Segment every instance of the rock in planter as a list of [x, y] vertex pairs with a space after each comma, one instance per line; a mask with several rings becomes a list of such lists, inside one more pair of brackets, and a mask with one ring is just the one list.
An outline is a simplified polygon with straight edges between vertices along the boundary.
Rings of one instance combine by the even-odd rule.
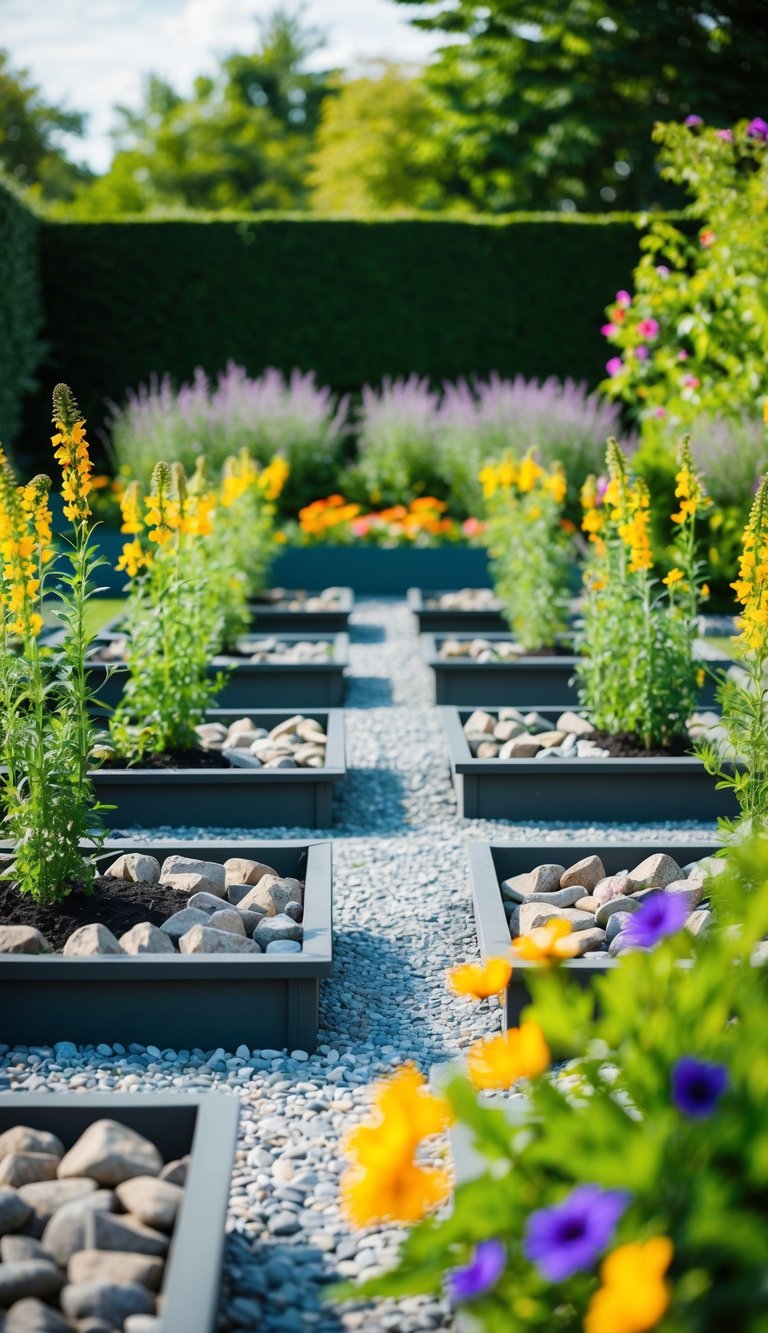
[[665, 888], [668, 884], [685, 878], [682, 869], [672, 857], [662, 853], [654, 853], [646, 858], [629, 873], [633, 888]]
[[184, 908], [167, 919], [160, 928], [173, 941], [177, 942], [195, 926], [207, 926], [210, 919], [210, 913], [196, 908]]
[[50, 1259], [51, 1255], [46, 1250], [40, 1241], [30, 1236], [22, 1235], [8, 1234], [0, 1238], [0, 1262], [8, 1263], [31, 1259]]
[[279, 940], [273, 940], [266, 946], [265, 953], [270, 954], [282, 953], [283, 954], [290, 954], [302, 952], [302, 945], [298, 941], [285, 939]]
[[135, 852], [121, 855], [104, 871], [105, 875], [110, 876], [130, 882], [156, 884], [160, 882], [161, 867], [156, 858], [150, 855]]
[[264, 918], [254, 933], [254, 940], [264, 949], [272, 942], [282, 940], [301, 942], [303, 935], [303, 927], [284, 914]]
[[63, 1284], [63, 1276], [56, 1264], [51, 1260], [34, 1259], [0, 1265], [0, 1308], [6, 1308], [25, 1298], [32, 1297], [43, 1299], [57, 1296]]
[[602, 905], [617, 897], [625, 897], [632, 894], [636, 885], [625, 872], [606, 877], [595, 886], [592, 895], [598, 904]]
[[135, 1253], [84, 1249], [74, 1254], [67, 1265], [67, 1276], [70, 1284], [79, 1285], [90, 1282], [137, 1283], [152, 1291], [158, 1291], [163, 1276], [164, 1264], [161, 1258]]
[[0, 953], [29, 954], [35, 955], [50, 951], [50, 946], [42, 933], [35, 928], [25, 925], [0, 925]]
[[84, 1248], [102, 1251], [117, 1251], [123, 1253], [137, 1253], [146, 1255], [164, 1257], [167, 1253], [169, 1246], [169, 1240], [167, 1236], [128, 1217], [93, 1211], [89, 1217]]
[[158, 1175], [163, 1165], [162, 1158], [154, 1144], [134, 1130], [113, 1120], [103, 1119], [92, 1123], [63, 1158], [59, 1167], [59, 1177], [84, 1177], [93, 1179], [102, 1185], [113, 1186], [135, 1175]]
[[100, 923], [91, 923], [81, 927], [73, 932], [66, 941], [62, 953], [66, 956], [88, 956], [121, 954], [123, 951], [117, 939], [109, 929]]
[[122, 1329], [127, 1318], [134, 1314], [153, 1314], [155, 1309], [154, 1299], [144, 1287], [136, 1283], [119, 1284], [112, 1282], [92, 1282], [64, 1287], [60, 1299], [62, 1309], [69, 1318], [81, 1321], [90, 1317], [101, 1318], [111, 1328]]
[[120, 937], [119, 944], [124, 952], [131, 955], [168, 953], [173, 954], [175, 951], [171, 937], [168, 933], [148, 922], [141, 922], [134, 926]]
[[226, 898], [226, 871], [224, 865], [214, 862], [197, 860], [179, 855], [174, 855], [166, 858], [161, 869], [161, 882], [166, 883], [171, 887], [189, 893], [204, 891], [222, 898]]
[[25, 1298], [15, 1303], [8, 1311], [5, 1324], [5, 1333], [71, 1333], [71, 1325], [51, 1306], [36, 1298]]
[[60, 1139], [55, 1134], [20, 1125], [12, 1128], [0, 1135], [0, 1159], [11, 1153], [42, 1153], [60, 1157], [64, 1155], [64, 1147]]
[[289, 877], [283, 878], [265, 875], [260, 881], [237, 905], [242, 910], [259, 910], [270, 916], [282, 913], [289, 902], [303, 901], [303, 886], [299, 880]]
[[7, 1154], [0, 1162], [0, 1186], [10, 1186], [15, 1188], [38, 1181], [48, 1181], [56, 1178], [60, 1156], [47, 1153], [28, 1153], [18, 1152]]
[[209, 926], [200, 924], [194, 926], [179, 939], [179, 949], [182, 954], [217, 953], [252, 954], [261, 952], [259, 943], [242, 935], [227, 931], [214, 929]]
[[209, 928], [230, 933], [241, 936], [245, 936], [245, 927], [242, 915], [233, 907], [220, 910], [211, 914], [209, 921]]
[[595, 919], [591, 913], [580, 912], [573, 909], [559, 909], [540, 903], [533, 903], [526, 901], [519, 907], [519, 934], [523, 935], [555, 918], [567, 921], [573, 931], [592, 929], [595, 927]]
[[586, 736], [591, 734], [593, 730], [593, 725], [584, 718], [579, 716], [571, 711], [565, 711], [558, 719], [556, 725], [556, 730], [577, 736]]
[[59, 1179], [47, 1182], [38, 1182], [20, 1187], [18, 1193], [20, 1198], [31, 1207], [39, 1221], [44, 1223], [60, 1208], [69, 1203], [95, 1192], [98, 1187], [95, 1180], [83, 1176], [69, 1179]]
[[74, 1253], [85, 1247], [89, 1218], [94, 1211], [111, 1212], [115, 1206], [115, 1194], [109, 1190], [98, 1190], [91, 1194], [64, 1205], [53, 1213], [44, 1230], [41, 1242], [45, 1250], [62, 1267], [66, 1267], [69, 1259]]
[[139, 1176], [124, 1182], [117, 1187], [116, 1194], [123, 1208], [143, 1224], [161, 1231], [172, 1231], [183, 1196], [183, 1190], [179, 1185], [155, 1177]]
[[0, 1188], [0, 1235], [4, 1236], [9, 1233], [17, 1231], [27, 1223], [32, 1216], [33, 1208], [23, 1200], [15, 1190], [7, 1188]]
[[602, 861], [599, 856], [594, 855], [583, 858], [564, 871], [560, 881], [560, 887], [565, 888], [572, 886], [581, 885], [590, 895], [601, 880], [607, 877]]
[[515, 901], [523, 902], [534, 894], [544, 894], [557, 891], [561, 886], [561, 878], [564, 873], [564, 867], [560, 865], [544, 864], [530, 871], [505, 879], [501, 885], [503, 895]]
[[596, 924], [600, 927], [606, 928], [612, 917], [618, 913], [632, 916], [641, 906], [641, 902], [635, 898], [623, 895], [618, 895], [603, 902], [599, 905], [595, 914]]

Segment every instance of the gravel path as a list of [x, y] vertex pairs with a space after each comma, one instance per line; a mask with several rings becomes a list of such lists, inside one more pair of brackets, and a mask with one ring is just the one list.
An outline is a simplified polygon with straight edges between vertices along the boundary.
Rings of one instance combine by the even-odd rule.
[[[229, 1333], [356, 1329], [409, 1333], [453, 1326], [444, 1304], [419, 1299], [337, 1311], [322, 1300], [328, 1281], [370, 1273], [393, 1256], [400, 1233], [394, 1227], [352, 1233], [339, 1214], [340, 1139], [366, 1110], [368, 1082], [410, 1058], [424, 1069], [455, 1056], [475, 1038], [498, 1028], [501, 1019], [495, 1001], [477, 1007], [449, 995], [443, 980], [446, 967], [477, 955], [464, 848], [469, 841], [505, 838], [540, 842], [568, 836], [620, 841], [624, 839], [696, 841], [714, 830], [705, 824], [597, 826], [519, 824], [457, 820], [442, 729], [432, 703], [431, 672], [420, 662], [415, 624], [402, 601], [365, 601], [353, 616], [347, 723], [348, 774], [334, 831], [335, 975], [321, 989], [321, 1044], [314, 1055], [238, 1048], [237, 1052], [160, 1051], [153, 1047], [45, 1048], [0, 1048], [0, 1091], [226, 1089], [241, 1098], [240, 1140], [234, 1174], [219, 1327]], [[294, 828], [231, 831], [192, 828], [160, 830], [177, 837], [303, 837], [312, 831]], [[126, 829], [114, 836], [142, 836]]]

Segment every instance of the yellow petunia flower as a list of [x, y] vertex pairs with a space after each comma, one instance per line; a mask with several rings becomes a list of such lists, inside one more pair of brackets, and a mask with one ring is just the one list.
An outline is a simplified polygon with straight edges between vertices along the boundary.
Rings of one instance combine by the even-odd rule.
[[550, 1064], [551, 1056], [541, 1028], [535, 1022], [523, 1022], [520, 1027], [475, 1043], [470, 1047], [467, 1054], [468, 1074], [471, 1083], [479, 1090], [506, 1090], [519, 1079], [534, 1077], [546, 1071]]
[[570, 923], [562, 918], [555, 918], [541, 926], [536, 928], [513, 940], [512, 947], [522, 960], [548, 964], [560, 962], [573, 957], [577, 946]]
[[451, 969], [448, 974], [449, 984], [456, 994], [482, 1000], [497, 994], [506, 988], [512, 974], [511, 962], [502, 957], [490, 958], [484, 966], [476, 963], [468, 963]]
[[656, 1327], [669, 1308], [670, 1290], [665, 1278], [674, 1254], [672, 1242], [666, 1237], [657, 1237], [642, 1243], [629, 1243], [612, 1252], [603, 1262], [600, 1274], [603, 1286], [592, 1297], [584, 1321], [584, 1333], [646, 1333]]

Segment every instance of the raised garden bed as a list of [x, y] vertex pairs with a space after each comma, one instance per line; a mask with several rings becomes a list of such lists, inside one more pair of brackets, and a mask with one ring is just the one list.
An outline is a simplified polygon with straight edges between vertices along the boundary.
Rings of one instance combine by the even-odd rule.
[[[235, 768], [223, 759], [217, 768], [161, 768], [97, 769], [92, 774], [99, 801], [117, 807], [103, 814], [109, 828], [164, 825], [251, 828], [282, 827], [327, 828], [333, 823], [332, 800], [337, 783], [346, 776], [343, 713], [339, 710], [302, 710], [305, 716], [318, 722], [327, 734], [325, 766], [318, 768]], [[228, 725], [244, 717], [269, 731], [289, 716], [283, 709], [212, 709], [206, 715], [206, 721]]]
[[[175, 842], [160, 840], [139, 843], [107, 842], [98, 862], [106, 868], [121, 852], [154, 856], [162, 863], [172, 855], [222, 863], [234, 856], [270, 865], [278, 875], [305, 881], [302, 950], [291, 953], [123, 953], [87, 956], [58, 953], [0, 953], [0, 1010], [3, 1014], [3, 1040], [11, 1045], [51, 1045], [63, 1039], [82, 1044], [137, 1042], [175, 1049], [223, 1047], [232, 1052], [241, 1042], [253, 1047], [313, 1050], [316, 1044], [320, 979], [333, 973], [331, 847], [330, 842]], [[146, 919], [146, 907], [137, 906], [136, 924]], [[188, 900], [180, 893], [179, 910]]]
[[[579, 702], [575, 672], [579, 659], [567, 650], [550, 656], [518, 655], [499, 660], [480, 660], [468, 655], [445, 656], [445, 645], [452, 643], [467, 647], [476, 640], [479, 651], [493, 654], [514, 641], [508, 630], [504, 633], [485, 632], [479, 635], [456, 632], [449, 637], [439, 633], [421, 633], [422, 657], [434, 672], [436, 704], [465, 704], [470, 700], [486, 705], [515, 703], [522, 699], [532, 706], [551, 705], [571, 706]], [[716, 681], [711, 674], [706, 674], [698, 699], [703, 706], [712, 706], [716, 696]], [[731, 659], [713, 657], [700, 663], [711, 672], [731, 666]], [[480, 649], [480, 641], [488, 647]]]
[[[238, 656], [219, 655], [211, 660], [210, 674], [225, 673], [228, 678], [215, 700], [220, 708], [247, 708], [257, 702], [264, 708], [338, 707], [343, 703], [345, 670], [348, 664], [349, 637], [344, 633], [306, 635], [281, 633], [279, 639], [249, 635], [242, 639], [243, 653]], [[88, 681], [98, 701], [106, 707], [114, 707], [122, 697], [127, 671], [117, 655], [112, 661], [94, 660], [93, 655], [88, 664]], [[320, 660], [293, 660], [288, 656], [267, 661], [251, 661], [249, 655], [258, 653], [263, 643], [285, 645], [291, 654], [302, 644], [325, 645], [326, 650]], [[94, 652], [114, 650], [121, 637], [118, 631], [106, 631], [97, 638]]]
[[439, 588], [491, 585], [486, 548], [460, 545], [429, 547], [404, 546], [390, 549], [359, 545], [352, 546], [315, 545], [304, 547], [288, 547], [281, 550], [272, 568], [273, 581], [288, 587], [350, 585], [354, 592], [372, 595], [404, 596], [411, 585]]
[[[608, 875], [631, 869], [651, 855], [662, 853], [673, 858], [681, 866], [714, 854], [720, 845], [713, 841], [694, 844], [658, 843], [550, 843], [518, 845], [507, 843], [474, 843], [469, 846], [470, 875], [478, 940], [483, 961], [499, 956], [510, 957], [511, 936], [501, 886], [504, 881], [547, 864], [561, 865], [567, 868], [587, 857], [599, 856]], [[522, 1010], [530, 999], [527, 975], [536, 964], [514, 957], [513, 973], [504, 997], [505, 1020], [506, 1026], [517, 1026]], [[607, 954], [597, 958], [575, 958], [562, 964], [580, 985], [588, 985], [608, 968], [615, 966], [616, 960]]]
[[470, 634], [509, 631], [502, 612], [501, 604], [490, 588], [484, 587], [454, 591], [437, 590], [412, 587], [407, 590], [407, 604], [417, 620], [420, 633], [461, 633]]
[[[236, 1143], [239, 1106], [237, 1098], [213, 1095], [133, 1096], [106, 1094], [24, 1094], [0, 1095], [0, 1135], [18, 1126], [57, 1136], [67, 1153], [96, 1121], [113, 1120], [151, 1142], [167, 1165], [188, 1158], [182, 1196], [162, 1281], [162, 1333], [215, 1333], [230, 1181]], [[41, 1328], [48, 1325], [29, 1322], [18, 1327]]]
[[[506, 759], [473, 757], [463, 726], [475, 709], [444, 707], [441, 711], [449, 748], [451, 768], [460, 817], [512, 820], [612, 822], [710, 820], [738, 813], [733, 793], [719, 790], [699, 759], [692, 756], [623, 758], [574, 756], [544, 760], [518, 757]], [[541, 707], [537, 711], [554, 731], [562, 709]]]
[[296, 589], [272, 588], [250, 603], [253, 630], [259, 633], [264, 632], [328, 633], [333, 634], [346, 631], [354, 603], [354, 596], [351, 587], [334, 587], [314, 591], [308, 591]]

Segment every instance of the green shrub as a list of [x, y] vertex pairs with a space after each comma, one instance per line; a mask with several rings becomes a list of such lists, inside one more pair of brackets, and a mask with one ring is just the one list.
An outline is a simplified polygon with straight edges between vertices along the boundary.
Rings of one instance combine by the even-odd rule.
[[[34, 374], [42, 355], [43, 345], [40, 338], [43, 323], [38, 258], [39, 220], [22, 202], [13, 185], [5, 180], [0, 180], [0, 347], [0, 436], [8, 445], [16, 439], [20, 425], [23, 397], [35, 385]], [[48, 404], [46, 399], [43, 410], [47, 433]], [[71, 325], [73, 314], [71, 310], [66, 318]]]

